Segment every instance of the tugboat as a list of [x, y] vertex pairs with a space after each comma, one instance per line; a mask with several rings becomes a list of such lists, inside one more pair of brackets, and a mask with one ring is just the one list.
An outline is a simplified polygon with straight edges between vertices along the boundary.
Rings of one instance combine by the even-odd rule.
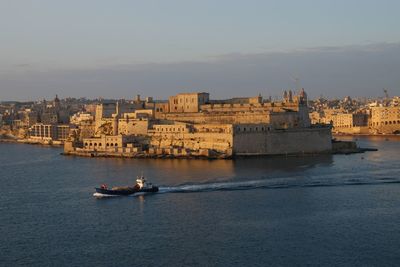
[[136, 182], [137, 183], [133, 186], [113, 187], [110, 190], [106, 184], [102, 184], [99, 188], [95, 187], [96, 193], [93, 195], [98, 196], [119, 196], [117, 195], [124, 196], [131, 195], [137, 193], [147, 193], [154, 192], [152, 193], [158, 192], [159, 188], [151, 183], [147, 182], [143, 175], [141, 177], [137, 177]]

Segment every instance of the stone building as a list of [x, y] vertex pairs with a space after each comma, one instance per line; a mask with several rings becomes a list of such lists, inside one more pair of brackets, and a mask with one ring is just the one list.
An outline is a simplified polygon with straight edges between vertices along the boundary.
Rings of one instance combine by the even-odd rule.
[[333, 127], [333, 131], [339, 133], [368, 133], [368, 114], [360, 113], [338, 113], [336, 114], [332, 114], [330, 118], [330, 122], [331, 122]]
[[[128, 153], [140, 152], [143, 146], [138, 144], [137, 138], [132, 136], [120, 135], [111, 136], [103, 135], [99, 136], [101, 137], [84, 138], [82, 144], [82, 148], [78, 148], [79, 151], [95, 152]], [[69, 147], [70, 152], [77, 149], [77, 148]]]
[[68, 138], [71, 127], [68, 125], [46, 124], [41, 123], [37, 123], [37, 124], [32, 125], [29, 131], [29, 138], [33, 140], [54, 141], [64, 141]]
[[154, 122], [152, 119], [154, 115], [153, 114], [153, 110], [136, 110], [135, 112], [129, 113], [125, 113], [120, 116], [122, 117], [118, 119], [118, 134], [129, 135], [147, 135], [149, 129], [150, 129]]
[[365, 112], [358, 112], [352, 113], [347, 111], [343, 109], [324, 109], [323, 112], [313, 112], [309, 114], [310, 117], [313, 124], [330, 124], [333, 128], [333, 132], [337, 133], [356, 134], [365, 134], [369, 132], [368, 125], [368, 121], [369, 115]]
[[[143, 109], [144, 105], [144, 101], [140, 100], [140, 96], [137, 96], [136, 100], [129, 102], [123, 101], [119, 101], [110, 103], [106, 103], [98, 104], [96, 108], [95, 123], [95, 134], [98, 135], [105, 134], [114, 135], [118, 135], [119, 131], [118, 127], [120, 119], [122, 124], [128, 119], [129, 120], [133, 118], [130, 114], [134, 114], [136, 120], [144, 117], [153, 116], [153, 112], [151, 109], [147, 110]], [[142, 112], [138, 113], [137, 110], [142, 110]]]
[[[234, 98], [230, 100], [207, 100], [211, 103], [199, 104], [199, 110], [196, 112], [197, 106], [184, 112], [173, 112], [157, 114], [156, 118], [174, 121], [205, 124], [216, 123], [234, 124], [243, 123], [272, 123], [276, 128], [309, 127], [311, 124], [308, 112], [307, 97], [305, 92], [301, 91], [299, 95], [288, 98], [281, 102], [271, 102], [263, 101], [262, 96], [247, 98]], [[170, 99], [171, 106], [171, 99], [176, 103], [177, 99], [174, 97]], [[235, 100], [240, 99], [240, 101]]]
[[209, 102], [209, 93], [206, 93], [202, 92], [200, 93], [182, 93], [175, 96], [173, 96], [169, 97], [169, 112], [172, 113], [200, 112], [200, 106]]
[[370, 116], [369, 121], [369, 126], [372, 133], [379, 133], [383, 134], [400, 133], [400, 106], [393, 106], [391, 107], [372, 107]]

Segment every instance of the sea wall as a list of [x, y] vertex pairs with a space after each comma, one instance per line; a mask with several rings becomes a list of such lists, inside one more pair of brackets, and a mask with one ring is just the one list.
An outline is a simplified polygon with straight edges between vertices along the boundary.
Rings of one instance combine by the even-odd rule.
[[331, 128], [327, 127], [325, 128], [310, 128], [296, 129], [276, 130], [272, 130], [260, 132], [248, 131], [236, 131], [233, 140], [233, 153], [236, 155], [269, 155], [292, 154], [315, 153], [329, 153], [332, 149], [332, 142]]

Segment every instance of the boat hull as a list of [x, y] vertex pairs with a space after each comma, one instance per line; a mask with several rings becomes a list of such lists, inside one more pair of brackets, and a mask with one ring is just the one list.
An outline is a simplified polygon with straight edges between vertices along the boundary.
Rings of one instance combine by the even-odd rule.
[[98, 193], [104, 195], [119, 195], [124, 196], [131, 195], [136, 193], [145, 192], [143, 193], [152, 192], [154, 193], [159, 191], [158, 187], [154, 186], [150, 188], [145, 188], [138, 190], [135, 188], [134, 187], [121, 189], [111, 189], [95, 188], [97, 194]]

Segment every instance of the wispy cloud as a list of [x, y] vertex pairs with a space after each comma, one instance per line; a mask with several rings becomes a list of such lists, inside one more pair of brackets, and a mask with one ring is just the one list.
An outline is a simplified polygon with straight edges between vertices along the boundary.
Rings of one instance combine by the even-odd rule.
[[265, 96], [270, 96], [280, 95], [282, 90], [295, 87], [295, 83], [291, 77], [295, 75], [299, 78], [301, 86], [306, 88], [312, 97], [322, 94], [329, 96], [373, 96], [381, 94], [381, 87], [390, 88], [392, 94], [400, 95], [400, 43], [379, 43], [374, 44], [347, 46], [332, 46], [273, 52], [250, 54], [234, 53], [216, 56], [200, 62], [151, 63], [110, 65], [92, 69], [58, 70], [43, 72], [30, 71], [23, 74], [19, 73], [3, 75], [0, 81], [0, 98], [14, 99], [23, 97], [36, 98], [57, 94], [66, 96], [111, 97], [131, 97], [137, 93], [163, 98], [181, 91], [209, 91], [213, 97], [225, 97], [235, 95], [254, 95], [261, 93]]

